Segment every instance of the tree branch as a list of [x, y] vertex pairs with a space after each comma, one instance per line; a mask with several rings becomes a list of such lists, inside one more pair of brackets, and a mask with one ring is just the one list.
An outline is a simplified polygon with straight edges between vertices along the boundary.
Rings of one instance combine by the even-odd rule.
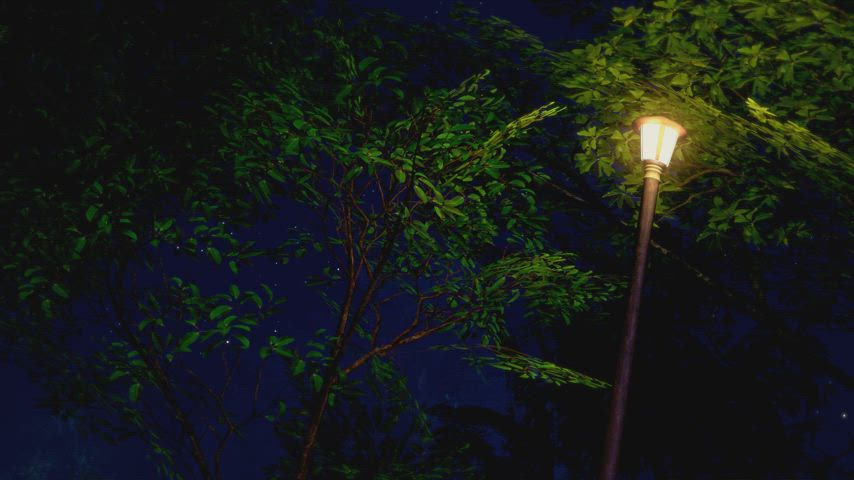
[[[153, 376], [154, 381], [182, 428], [190, 444], [192, 456], [198, 467], [203, 479], [211, 480], [211, 473], [196, 434], [195, 429], [186, 412], [181, 408], [175, 391], [169, 379], [157, 358], [152, 355], [148, 347], [142, 344], [131, 329], [125, 313], [124, 306], [116, 294], [116, 290], [121, 290], [122, 279], [127, 263], [126, 257], [121, 263], [117, 272], [117, 278], [107, 282], [107, 288], [123, 333], [125, 338], [138, 353]], [[115, 290], [110, 285], [116, 285]]]

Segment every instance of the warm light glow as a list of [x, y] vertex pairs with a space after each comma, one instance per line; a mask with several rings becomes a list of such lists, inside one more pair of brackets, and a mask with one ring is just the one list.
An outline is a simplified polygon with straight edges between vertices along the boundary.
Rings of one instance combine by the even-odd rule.
[[668, 166], [675, 148], [678, 139], [686, 135], [685, 129], [677, 123], [664, 117], [658, 116], [650, 116], [637, 119], [634, 123], [635, 130], [640, 133], [641, 141], [641, 160], [653, 162]]
[[655, 159], [657, 155], [657, 151], [658, 139], [660, 131], [660, 124], [656, 123], [646, 123], [640, 127], [641, 139], [641, 160]]

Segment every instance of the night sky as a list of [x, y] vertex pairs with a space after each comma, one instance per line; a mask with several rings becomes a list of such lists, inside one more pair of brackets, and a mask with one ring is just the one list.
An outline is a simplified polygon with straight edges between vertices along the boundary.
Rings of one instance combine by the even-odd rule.
[[[96, 439], [83, 437], [72, 422], [65, 422], [33, 407], [33, 402], [41, 391], [15, 366], [0, 364], [0, 380], [4, 386], [0, 421], [5, 425], [0, 450], [0, 480], [69, 478], [68, 471], [89, 471], [93, 479], [149, 479], [157, 477], [140, 441], [130, 440], [117, 446], [109, 446]], [[460, 354], [450, 352], [440, 354], [429, 350], [430, 342], [407, 347], [396, 354], [415, 396], [424, 407], [442, 404], [455, 407], [473, 404], [503, 412], [513, 407], [514, 397], [502, 371], [486, 368], [480, 372], [464, 367]], [[310, 254], [286, 267], [272, 262], [242, 270], [240, 278], [265, 282], [288, 297], [288, 313], [266, 326], [273, 335], [285, 331], [299, 338], [308, 338], [328, 314], [311, 288], [304, 285], [303, 276], [334, 264], [324, 254]], [[486, 16], [502, 16], [548, 43], [587, 38], [591, 34], [588, 25], [572, 25], [567, 13], [546, 15], [535, 1], [466, 1]], [[854, 391], [837, 388], [824, 403], [824, 407], [811, 413], [819, 423], [818, 442], [828, 453], [847, 450], [854, 429], [848, 413], [854, 412]], [[247, 438], [227, 449], [225, 478], [257, 479], [264, 478], [255, 466], [270, 464], [281, 451], [269, 429], [249, 429]], [[236, 231], [238, 238], [255, 238], [262, 245], [299, 226], [312, 225], [312, 216], [290, 204], [282, 204], [279, 218], [251, 231]], [[387, 8], [409, 19], [418, 20], [446, 21], [451, 1], [400, 1], [364, 0], [359, 3], [368, 7]], [[849, 331], [815, 331], [809, 332], [823, 341], [831, 360], [850, 375], [854, 374], [854, 335]], [[195, 279], [203, 291], [227, 288], [234, 279], [224, 274], [220, 279], [196, 268], [198, 264], [177, 253], [168, 262], [171, 270]], [[577, 478], [562, 470], [555, 470], [555, 479]], [[641, 343], [635, 355], [645, 355], [641, 348], [651, 342]], [[658, 478], [652, 471], [637, 478]], [[638, 330], [644, 335], [645, 325], [643, 316]], [[692, 414], [702, 418], [708, 412], [696, 411]], [[849, 454], [847, 464], [854, 465], [854, 456]], [[604, 432], [607, 422], [603, 416], [601, 428]], [[268, 381], [274, 382], [276, 373], [272, 373]], [[645, 415], [636, 410], [628, 415]], [[282, 275], [283, 270], [294, 274]], [[249, 389], [251, 384], [238, 387]], [[643, 389], [634, 383], [632, 388]]]

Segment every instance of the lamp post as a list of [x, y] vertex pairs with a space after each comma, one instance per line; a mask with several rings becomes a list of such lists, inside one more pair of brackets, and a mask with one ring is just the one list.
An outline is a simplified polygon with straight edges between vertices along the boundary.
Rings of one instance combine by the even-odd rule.
[[600, 474], [600, 480], [612, 480], [616, 477], [619, 452], [635, 338], [647, 254], [661, 173], [663, 168], [669, 165], [677, 140], [686, 135], [685, 129], [676, 122], [661, 116], [649, 116], [639, 118], [633, 123], [633, 127], [641, 136], [641, 159], [644, 165], [644, 180], [635, 259], [628, 303], [625, 318], [625, 331], [623, 336], [611, 402], [609, 423], [605, 443], [605, 453]]

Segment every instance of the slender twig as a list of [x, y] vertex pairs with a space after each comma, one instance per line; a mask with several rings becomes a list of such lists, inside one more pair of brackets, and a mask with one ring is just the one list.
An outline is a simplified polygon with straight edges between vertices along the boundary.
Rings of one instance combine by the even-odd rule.
[[682, 202], [674, 206], [669, 208], [667, 211], [668, 214], [673, 212], [682, 207], [688, 204], [696, 198], [719, 190], [723, 187], [719, 186], [717, 187], [713, 187], [709, 189], [700, 192], [696, 192], [690, 195]]
[[[382, 346], [374, 348], [361, 356], [352, 363], [347, 368], [343, 369], [343, 374], [348, 375], [361, 366], [373, 357], [385, 355], [394, 348], [414, 342], [443, 330], [447, 328], [467, 320], [470, 316], [463, 316], [458, 318], [447, 320], [435, 326], [426, 328], [409, 336], [400, 335], [390, 342]], [[475, 309], [470, 312], [473, 313], [479, 311], [479, 309]]]
[[[195, 378], [197, 383], [205, 389], [214, 401], [221, 417], [221, 422], [226, 428], [226, 430], [219, 439], [214, 455], [214, 478], [217, 480], [222, 480], [221, 466], [223, 453], [228, 441], [232, 434], [236, 432], [238, 428], [231, 418], [224, 404], [224, 397], [226, 393], [226, 389], [218, 393], [213, 390], [196, 372], [189, 368], [184, 369], [191, 377]], [[209, 428], [215, 436], [217, 432], [213, 425], [209, 424]]]
[[702, 176], [712, 173], [719, 173], [724, 174], [730, 176], [736, 176], [736, 174], [730, 170], [723, 168], [714, 168], [712, 169], [707, 169], [689, 176], [677, 184], [677, 186], [682, 187], [690, 183], [696, 179]]
[[[187, 439], [190, 443], [191, 453], [199, 469], [200, 474], [204, 480], [211, 480], [212, 477], [193, 425], [185, 410], [181, 408], [174, 388], [158, 359], [152, 355], [150, 349], [140, 341], [130, 328], [125, 314], [123, 302], [119, 301], [116, 290], [122, 290], [122, 279], [127, 263], [126, 257], [121, 263], [117, 273], [117, 277], [106, 285], [124, 337], [138, 353], [152, 375], [155, 382], [182, 428]], [[115, 289], [109, 285], [116, 285]]]
[[382, 322], [381, 312], [379, 307], [374, 302], [371, 306], [375, 316], [375, 324], [372, 330], [371, 335], [371, 340], [370, 340], [372, 348], [376, 346], [377, 341]]

